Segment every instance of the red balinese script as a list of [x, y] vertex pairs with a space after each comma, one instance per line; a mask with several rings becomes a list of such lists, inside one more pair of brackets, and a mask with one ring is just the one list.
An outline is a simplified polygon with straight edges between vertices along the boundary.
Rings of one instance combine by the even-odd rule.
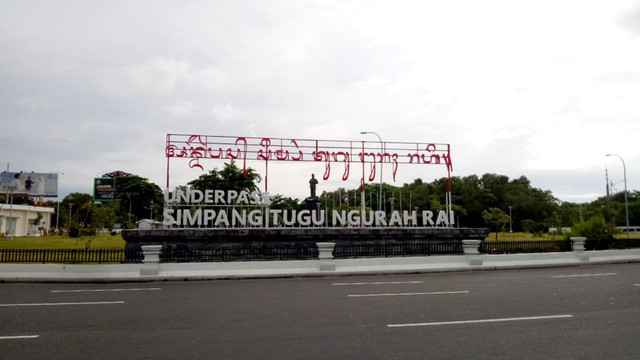
[[324, 166], [323, 180], [327, 180], [331, 175], [332, 165], [340, 170], [342, 180], [348, 180], [352, 163], [358, 163], [369, 167], [368, 181], [373, 181], [376, 177], [378, 164], [391, 164], [394, 182], [399, 164], [445, 165], [448, 172], [453, 171], [449, 144], [397, 142], [329, 140], [294, 139], [257, 137], [244, 137], [205, 135], [168, 134], [166, 145], [166, 158], [186, 158], [189, 167], [204, 170], [200, 160], [209, 159], [231, 159], [241, 163], [246, 177], [247, 161], [300, 161], [321, 162]]

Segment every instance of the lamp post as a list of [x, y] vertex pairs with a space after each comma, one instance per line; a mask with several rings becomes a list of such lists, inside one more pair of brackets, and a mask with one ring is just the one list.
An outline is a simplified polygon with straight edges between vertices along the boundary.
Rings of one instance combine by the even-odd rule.
[[512, 206], [508, 206], [509, 210], [510, 224], [510, 231], [508, 232], [512, 233]]
[[626, 171], [626, 167], [625, 163], [623, 159], [620, 155], [614, 154], [606, 154], [606, 156], [615, 156], [619, 158], [622, 162], [623, 165], [624, 183], [625, 188], [624, 193], [625, 204], [626, 220], [626, 225], [627, 239], [629, 239], [629, 217], [628, 210], [627, 189]]
[[375, 132], [370, 132], [364, 131], [360, 133], [363, 134], [372, 134], [378, 137], [380, 144], [381, 148], [381, 152], [380, 154], [381, 158], [380, 165], [380, 182], [379, 193], [378, 210], [382, 210], [382, 183], [383, 167], [382, 163], [384, 150], [383, 143], [380, 136]]

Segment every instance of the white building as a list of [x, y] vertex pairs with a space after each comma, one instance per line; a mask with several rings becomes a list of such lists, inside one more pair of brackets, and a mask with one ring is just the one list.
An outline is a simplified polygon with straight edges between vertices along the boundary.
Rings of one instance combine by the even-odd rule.
[[148, 219], [143, 219], [136, 222], [138, 230], [139, 229], [147, 230], [158, 229], [162, 229], [163, 227], [163, 223], [159, 221]]
[[[48, 232], [51, 228], [51, 216], [54, 212], [53, 208], [39, 206], [8, 204], [0, 204], [0, 234], [12, 235], [17, 237], [26, 236], [37, 236], [41, 235], [39, 228], [43, 228]], [[38, 225], [36, 225], [39, 213], [42, 217]]]

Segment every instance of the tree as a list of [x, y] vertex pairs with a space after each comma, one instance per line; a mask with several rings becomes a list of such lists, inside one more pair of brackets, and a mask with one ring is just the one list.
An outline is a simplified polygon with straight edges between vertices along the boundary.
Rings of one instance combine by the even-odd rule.
[[102, 175], [102, 177], [109, 178], [113, 178], [125, 176], [132, 176], [133, 174], [124, 171], [118, 170], [117, 171], [113, 171]]
[[94, 210], [91, 223], [89, 224], [87, 232], [91, 235], [85, 245], [85, 249], [89, 249], [92, 241], [99, 232], [106, 227], [111, 231], [116, 220], [116, 215], [115, 208], [118, 206], [113, 203], [107, 203], [109, 204], [94, 205]]
[[133, 223], [138, 219], [147, 218], [153, 213], [157, 214], [161, 212], [163, 201], [162, 191], [159, 186], [140, 176], [118, 170], [104, 174], [103, 177], [115, 177], [116, 200], [119, 205], [115, 210], [120, 222], [125, 223], [127, 228], [133, 227]]
[[253, 168], [246, 168], [246, 178], [244, 171], [236, 166], [233, 160], [229, 163], [225, 163], [224, 168], [220, 171], [213, 169], [207, 174], [202, 175], [196, 179], [189, 182], [188, 184], [193, 188], [201, 191], [212, 190], [234, 190], [239, 192], [244, 190], [253, 191], [259, 190], [257, 184], [261, 181], [261, 177]]
[[299, 211], [304, 210], [304, 205], [298, 198], [285, 197], [279, 194], [274, 196], [271, 200], [273, 202], [268, 206], [272, 209], [288, 210], [292, 210]]
[[131, 228], [137, 219], [148, 218], [152, 212], [158, 213], [163, 203], [163, 196], [162, 191], [159, 186], [148, 181], [148, 179], [135, 175], [125, 176], [116, 177], [115, 183], [116, 191], [116, 199], [120, 204], [120, 212], [121, 221], [125, 220]]
[[91, 221], [91, 216], [93, 208], [93, 198], [91, 195], [82, 193], [71, 193], [63, 199], [60, 205], [61, 218], [66, 219], [67, 227], [75, 222], [76, 225], [87, 224]]
[[484, 220], [487, 225], [492, 231], [496, 232], [496, 241], [498, 238], [498, 232], [503, 230], [506, 224], [510, 222], [510, 217], [505, 212], [498, 208], [491, 208], [482, 212], [482, 216]]

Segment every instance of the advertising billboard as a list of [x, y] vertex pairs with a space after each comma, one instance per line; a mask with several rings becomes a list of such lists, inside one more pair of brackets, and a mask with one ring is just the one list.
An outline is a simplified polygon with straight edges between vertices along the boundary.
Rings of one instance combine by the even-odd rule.
[[103, 202], [107, 202], [114, 201], [115, 197], [115, 178], [94, 178], [94, 201]]
[[57, 197], [58, 187], [58, 173], [52, 173], [18, 172], [9, 172], [5, 171], [0, 174], [0, 193], [7, 194], [12, 194], [15, 196], [29, 196]]

